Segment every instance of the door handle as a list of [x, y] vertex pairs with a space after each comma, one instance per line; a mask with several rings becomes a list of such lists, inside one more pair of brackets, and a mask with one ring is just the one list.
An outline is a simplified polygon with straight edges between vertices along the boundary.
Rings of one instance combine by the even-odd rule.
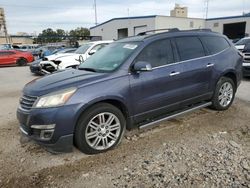
[[210, 63], [209, 63], [205, 66], [207, 67], [211, 67], [215, 65], [211, 63]]
[[170, 76], [174, 76], [180, 74], [180, 72], [172, 72], [171, 71]]

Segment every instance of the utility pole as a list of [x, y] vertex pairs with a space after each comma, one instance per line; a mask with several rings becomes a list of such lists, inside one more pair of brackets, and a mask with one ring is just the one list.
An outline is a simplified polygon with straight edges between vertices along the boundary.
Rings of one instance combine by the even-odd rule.
[[95, 25], [97, 25], [97, 11], [96, 0], [94, 0], [94, 4], [95, 14]]
[[0, 8], [0, 31], [3, 30], [6, 40], [6, 43], [10, 43], [11, 42], [8, 36], [7, 28], [6, 23], [5, 17], [4, 10], [3, 8]]

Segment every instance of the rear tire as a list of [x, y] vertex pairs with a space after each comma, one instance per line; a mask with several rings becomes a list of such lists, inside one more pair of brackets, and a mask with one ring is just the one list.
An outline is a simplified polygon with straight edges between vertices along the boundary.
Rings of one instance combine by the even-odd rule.
[[236, 88], [235, 84], [231, 78], [225, 77], [221, 77], [219, 81], [217, 82], [215, 91], [212, 99], [212, 103], [211, 108], [219, 111], [226, 110], [230, 107], [233, 101], [235, 96]]
[[114, 106], [110, 104], [106, 103], [100, 103], [91, 107], [85, 112], [81, 116], [76, 126], [74, 136], [74, 141], [77, 148], [81, 151], [86, 154], [95, 154], [105, 152], [112, 149], [117, 146], [120, 142], [123, 136], [126, 126], [126, 122], [124, 116], [120, 110]]
[[17, 65], [20, 66], [26, 66], [28, 62], [27, 59], [23, 58], [21, 58], [17, 60]]

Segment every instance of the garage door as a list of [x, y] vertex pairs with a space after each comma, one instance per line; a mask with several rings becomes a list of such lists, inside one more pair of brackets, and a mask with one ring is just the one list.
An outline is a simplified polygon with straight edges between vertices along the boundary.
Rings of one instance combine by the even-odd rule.
[[138, 26], [134, 27], [134, 35], [138, 35], [139, 33], [147, 31], [147, 25], [141, 25], [143, 26]]

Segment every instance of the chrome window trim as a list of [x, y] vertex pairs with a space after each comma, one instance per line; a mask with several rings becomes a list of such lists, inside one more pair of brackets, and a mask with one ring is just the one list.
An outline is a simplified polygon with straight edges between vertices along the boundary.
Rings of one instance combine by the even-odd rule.
[[212, 57], [224, 52], [225, 51], [231, 47], [230, 45], [229, 47], [228, 47], [221, 51], [215, 54], [205, 56], [191, 59], [185, 60], [184, 61], [180, 61], [173, 63], [160, 66], [156, 67], [153, 67], [152, 70], [153, 70], [169, 66], [183, 63], [195, 60], [204, 59], [202, 58]]

